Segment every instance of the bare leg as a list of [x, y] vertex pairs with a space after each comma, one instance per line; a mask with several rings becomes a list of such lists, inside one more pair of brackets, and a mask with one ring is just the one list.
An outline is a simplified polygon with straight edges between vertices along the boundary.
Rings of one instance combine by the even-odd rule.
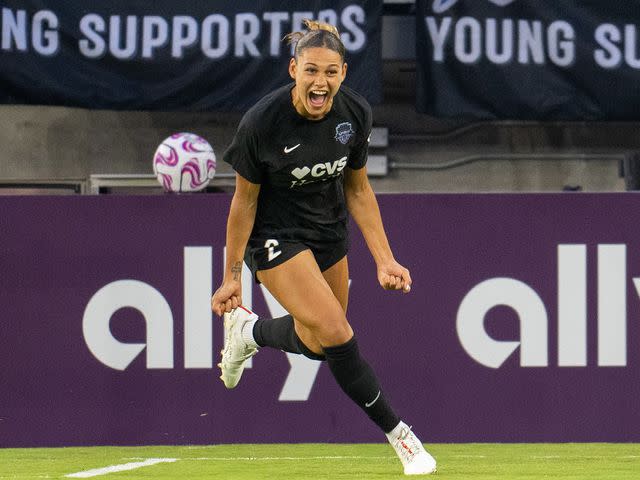
[[345, 314], [347, 310], [349, 291], [348, 285], [349, 273], [347, 257], [346, 256], [328, 269], [323, 272], [322, 273], [325, 279], [329, 285], [334, 295], [340, 303]]
[[[347, 309], [349, 289], [348, 288], [348, 266], [347, 257], [345, 257], [328, 269], [321, 273], [346, 314]], [[294, 325], [296, 333], [302, 342], [310, 348], [315, 353], [322, 354], [322, 347], [315, 337], [312, 331], [306, 327], [303, 323], [294, 319]]]
[[[279, 266], [258, 272], [258, 278], [278, 301], [295, 319], [296, 332], [305, 345], [315, 353], [322, 353], [322, 348], [346, 343], [353, 335], [353, 331], [346, 318], [345, 314], [348, 292], [348, 270], [345, 258], [324, 273], [333, 284], [333, 288], [320, 270], [310, 250], [305, 250]], [[336, 296], [333, 289], [342, 297], [342, 302]]]

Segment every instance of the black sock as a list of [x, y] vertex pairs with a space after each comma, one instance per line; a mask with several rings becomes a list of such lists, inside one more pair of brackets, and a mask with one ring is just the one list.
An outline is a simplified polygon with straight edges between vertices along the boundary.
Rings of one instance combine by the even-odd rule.
[[311, 351], [299, 338], [295, 331], [293, 318], [290, 314], [282, 317], [271, 319], [258, 319], [253, 328], [253, 335], [257, 344], [262, 347], [266, 346], [276, 348], [291, 353], [301, 354], [313, 360], [325, 360], [325, 356]]
[[390, 432], [400, 421], [399, 417], [392, 410], [381, 391], [379, 384], [374, 372], [368, 364], [360, 355], [356, 340], [353, 336], [349, 341], [341, 345], [323, 348], [325, 353], [329, 367], [337, 382], [345, 393], [386, 433]]

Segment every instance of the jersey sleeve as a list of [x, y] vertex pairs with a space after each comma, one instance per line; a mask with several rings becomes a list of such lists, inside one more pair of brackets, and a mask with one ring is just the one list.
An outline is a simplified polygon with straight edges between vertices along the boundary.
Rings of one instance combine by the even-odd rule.
[[260, 164], [258, 152], [259, 151], [258, 134], [246, 117], [242, 119], [231, 144], [223, 154], [223, 160], [231, 165], [235, 171], [251, 183], [259, 184], [263, 182], [263, 170]]
[[349, 155], [348, 166], [353, 169], [360, 169], [364, 167], [367, 161], [369, 140], [372, 127], [372, 111], [368, 104], [364, 110], [363, 120], [358, 132], [356, 132], [356, 139]]

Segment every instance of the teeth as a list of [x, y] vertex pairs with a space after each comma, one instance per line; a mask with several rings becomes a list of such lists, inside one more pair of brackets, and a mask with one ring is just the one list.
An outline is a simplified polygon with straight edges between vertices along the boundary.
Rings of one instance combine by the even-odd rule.
[[320, 95], [325, 95], [328, 93], [324, 91], [312, 91], [313, 94]]

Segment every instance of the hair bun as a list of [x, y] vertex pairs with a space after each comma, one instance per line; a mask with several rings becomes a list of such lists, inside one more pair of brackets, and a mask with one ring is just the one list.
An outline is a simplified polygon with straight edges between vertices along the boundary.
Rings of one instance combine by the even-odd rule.
[[339, 32], [335, 26], [324, 22], [320, 22], [316, 20], [308, 19], [304, 19], [303, 23], [309, 31], [316, 30], [324, 30], [329, 32], [339, 37]]

